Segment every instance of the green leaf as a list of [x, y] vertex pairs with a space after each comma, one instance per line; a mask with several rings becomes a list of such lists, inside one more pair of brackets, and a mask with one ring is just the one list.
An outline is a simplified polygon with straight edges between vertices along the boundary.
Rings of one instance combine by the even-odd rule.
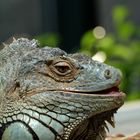
[[39, 42], [41, 47], [47, 46], [54, 47], [59, 46], [60, 40], [60, 36], [58, 34], [54, 33], [44, 33], [46, 34], [42, 34], [35, 37]]
[[83, 36], [80, 43], [81, 49], [79, 50], [89, 55], [92, 55], [93, 52], [92, 51], [94, 47], [94, 45], [95, 45], [97, 41], [93, 34], [93, 30], [90, 30], [86, 32]]
[[97, 42], [99, 43], [97, 45], [98, 49], [100, 49], [106, 52], [111, 51], [112, 51], [113, 47], [115, 44], [115, 40], [114, 36], [112, 36], [111, 34], [104, 37], [104, 38]]
[[123, 40], [127, 40], [131, 38], [131, 36], [132, 38], [135, 32], [135, 27], [133, 23], [131, 22], [127, 22], [118, 27], [118, 34], [120, 39]]
[[128, 16], [129, 15], [128, 8], [125, 7], [127, 6], [121, 6], [123, 5], [114, 7], [113, 12], [113, 19], [114, 23], [118, 24], [122, 24], [126, 19]]

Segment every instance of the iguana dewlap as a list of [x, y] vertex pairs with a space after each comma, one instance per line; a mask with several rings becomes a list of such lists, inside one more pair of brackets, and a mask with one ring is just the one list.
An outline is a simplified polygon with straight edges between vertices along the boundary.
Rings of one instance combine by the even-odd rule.
[[121, 81], [121, 74], [119, 70], [111, 66], [95, 61], [88, 57], [77, 53], [75, 54], [69, 54], [58, 48], [48, 48], [50, 47], [39, 48], [37, 40], [30, 40], [23, 38], [14, 41], [11, 44], [4, 47], [0, 52], [0, 139], [5, 140], [105, 140], [107, 126], [105, 122], [109, 122], [114, 127], [114, 122], [113, 113], [124, 103], [124, 93], [120, 92], [118, 86]]

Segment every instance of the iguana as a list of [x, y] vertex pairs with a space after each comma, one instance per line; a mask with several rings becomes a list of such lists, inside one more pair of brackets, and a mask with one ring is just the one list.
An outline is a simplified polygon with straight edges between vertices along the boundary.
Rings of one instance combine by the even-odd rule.
[[24, 38], [15, 39], [11, 44], [5, 46], [0, 52], [0, 139], [5, 140], [104, 140], [106, 136], [107, 122], [109, 122], [114, 128], [114, 119], [113, 115], [122, 104], [123, 104], [125, 95], [124, 93], [120, 92], [118, 87], [121, 81], [122, 76], [120, 71], [112, 66], [92, 60], [90, 57], [78, 53], [72, 54], [68, 54], [64, 51], [58, 48], [52, 48], [48, 47], [40, 48], [38, 43], [35, 39], [31, 40]]

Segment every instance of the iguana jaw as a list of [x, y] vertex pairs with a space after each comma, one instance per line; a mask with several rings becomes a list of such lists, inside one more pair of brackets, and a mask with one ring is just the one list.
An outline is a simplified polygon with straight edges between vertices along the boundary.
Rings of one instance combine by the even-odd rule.
[[[75, 128], [71, 134], [70, 138], [73, 139], [73, 137], [76, 137], [76, 139], [80, 138], [80, 140], [84, 140], [85, 139], [80, 137], [84, 135], [82, 134], [76, 135], [78, 130], [82, 131], [81, 130], [82, 125], [87, 126], [83, 131], [83, 133], [85, 132], [89, 132], [89, 134], [85, 137], [87, 137], [92, 140], [96, 139], [101, 140], [105, 139], [106, 135], [106, 131], [110, 131], [109, 130], [107, 123], [109, 123], [114, 129], [115, 127], [114, 114], [118, 109], [118, 108], [122, 106], [124, 100], [125, 94], [122, 92], [120, 92], [118, 87], [114, 86], [114, 87], [105, 90], [93, 92], [82, 92], [81, 95], [86, 96], [97, 97], [113, 98], [116, 103], [119, 103], [115, 105], [114, 108], [110, 109], [108, 107], [108, 109], [97, 112], [92, 112], [88, 117], [88, 119], [87, 119], [78, 125], [77, 128]], [[87, 123], [89, 124], [86, 124]]]
[[114, 86], [114, 87], [102, 90], [96, 91], [88, 91], [74, 90], [60, 90], [58, 91], [68, 92], [72, 94], [76, 94], [87, 95], [87, 94], [92, 96], [96, 95], [95, 96], [99, 95], [97, 96], [106, 96], [104, 95], [108, 96], [112, 96], [110, 95], [115, 96], [124, 96], [124, 93], [120, 91], [118, 87], [116, 86]]
[[107, 89], [99, 91], [91, 92], [81, 92], [81, 94], [83, 94], [88, 95], [86, 94], [90, 95], [89, 94], [92, 96], [110, 96], [111, 97], [115, 96], [118, 97], [116, 96], [124, 98], [125, 97], [125, 93], [124, 93], [121, 91], [120, 90], [117, 86], [114, 86], [114, 87]]
[[[87, 119], [82, 122], [75, 128], [73, 130], [70, 135], [70, 140], [73, 139], [77, 139], [84, 140], [84, 136], [85, 137], [89, 140], [90, 138], [90, 140], [94, 140], [96, 139], [101, 140], [105, 139], [106, 135], [106, 131], [109, 131], [109, 129], [107, 125], [108, 122], [112, 127], [115, 127], [114, 114], [118, 108], [115, 109], [101, 113], [93, 116], [88, 119]], [[87, 127], [82, 127], [85, 126]], [[81, 130], [81, 134], [80, 132]]]

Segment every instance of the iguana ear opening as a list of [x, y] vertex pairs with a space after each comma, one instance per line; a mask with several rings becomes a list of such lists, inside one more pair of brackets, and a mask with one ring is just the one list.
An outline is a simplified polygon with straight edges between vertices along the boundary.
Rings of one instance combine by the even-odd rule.
[[5, 96], [6, 94], [6, 98], [12, 100], [10, 99], [14, 100], [12, 99], [17, 99], [22, 98], [23, 93], [21, 96], [20, 91], [20, 83], [18, 82], [13, 82], [13, 84], [10, 84], [12, 85], [6, 88], [7, 90]]

